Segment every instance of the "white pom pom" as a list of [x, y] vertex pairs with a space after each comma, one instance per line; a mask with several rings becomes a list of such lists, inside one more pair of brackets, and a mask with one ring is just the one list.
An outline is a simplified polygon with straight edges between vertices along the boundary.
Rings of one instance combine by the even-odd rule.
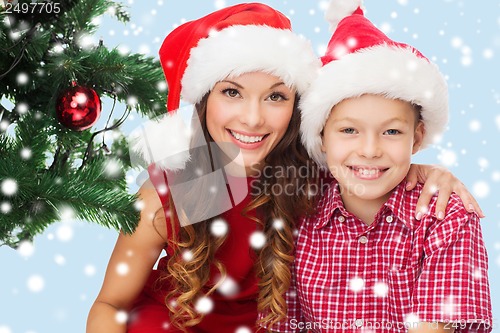
[[176, 170], [183, 169], [190, 158], [189, 148], [191, 137], [191, 130], [189, 126], [183, 119], [182, 115], [178, 112], [169, 112], [159, 121], [152, 120], [133, 131], [129, 138], [131, 159], [133, 164], [137, 165], [154, 163], [163, 170]]
[[363, 5], [362, 0], [331, 0], [327, 9], [325, 13], [325, 18], [330, 24], [330, 31], [333, 32], [335, 31], [339, 22], [346, 17], [352, 15], [357, 8]]

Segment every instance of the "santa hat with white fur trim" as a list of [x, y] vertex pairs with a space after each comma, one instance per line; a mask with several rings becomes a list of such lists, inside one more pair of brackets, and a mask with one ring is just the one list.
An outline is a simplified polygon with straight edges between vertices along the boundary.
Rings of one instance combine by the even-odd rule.
[[365, 18], [360, 0], [332, 0], [325, 16], [330, 21], [331, 27], [334, 31], [325, 55], [321, 58], [323, 65], [318, 76], [313, 82], [309, 90], [301, 99], [300, 107], [302, 111], [301, 138], [309, 154], [321, 166], [327, 167], [325, 155], [321, 150], [322, 140], [321, 133], [333, 107], [344, 99], [360, 96], [364, 94], [376, 94], [413, 103], [422, 106], [421, 114], [426, 131], [422, 147], [432, 143], [435, 137], [445, 129], [448, 117], [448, 95], [446, 83], [438, 68], [413, 47], [390, 39]]
[[[182, 100], [196, 105], [220, 80], [254, 71], [261, 71], [280, 77], [287, 86], [295, 88], [300, 95], [306, 91], [321, 65], [308, 41], [292, 33], [290, 21], [280, 12], [260, 3], [247, 3], [224, 8], [199, 19], [185, 23], [172, 31], [165, 39], [160, 50], [160, 60], [169, 87], [167, 105], [168, 113], [163, 120], [147, 129], [147, 133], [134, 144], [134, 150], [139, 151], [147, 162], [156, 164], [163, 169], [182, 169], [189, 158], [189, 135], [177, 111]], [[165, 158], [165, 151], [171, 152], [179, 157], [174, 159]]]

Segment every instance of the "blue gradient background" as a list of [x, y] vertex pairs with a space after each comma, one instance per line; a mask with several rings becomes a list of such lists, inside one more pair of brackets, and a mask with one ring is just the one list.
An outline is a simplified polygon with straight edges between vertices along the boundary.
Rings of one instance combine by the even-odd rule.
[[[484, 237], [489, 253], [489, 271], [496, 331], [500, 333], [500, 283], [498, 279], [500, 271], [500, 241], [498, 237], [500, 224], [500, 159], [499, 155], [500, 133], [500, 4], [498, 0], [479, 1], [465, 0], [397, 0], [366, 0], [367, 16], [394, 39], [412, 44], [439, 65], [443, 73], [447, 74], [450, 93], [450, 128], [439, 145], [418, 154], [414, 161], [421, 163], [443, 164], [459, 177], [476, 196], [487, 216], [482, 222]], [[118, 233], [83, 221], [69, 220], [53, 225], [35, 240], [31, 252], [29, 246], [18, 252], [6, 247], [0, 248], [0, 333], [83, 332], [88, 311], [100, 288], [108, 260]], [[127, 26], [106, 15], [100, 19], [101, 28], [93, 37], [95, 42], [102, 38], [106, 46], [155, 56], [164, 37], [176, 26], [184, 21], [197, 18], [221, 7], [240, 3], [236, 1], [197, 1], [193, 0], [173, 1], [149, 1], [129, 0], [122, 3], [128, 7], [133, 19]], [[325, 1], [275, 1], [263, 1], [288, 15], [293, 22], [294, 30], [310, 39], [319, 55], [323, 52], [330, 36], [322, 11]], [[131, 116], [122, 129], [130, 131], [143, 120]], [[101, 128], [111, 107], [111, 101], [104, 99], [104, 114], [96, 128]], [[131, 192], [136, 192], [136, 172], [129, 175]], [[38, 289], [30, 287], [30, 282], [43, 281]]]

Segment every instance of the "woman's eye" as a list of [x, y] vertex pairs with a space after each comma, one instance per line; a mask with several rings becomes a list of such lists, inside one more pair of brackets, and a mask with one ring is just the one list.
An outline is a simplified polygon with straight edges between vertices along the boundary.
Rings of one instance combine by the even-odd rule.
[[355, 129], [351, 128], [346, 128], [341, 131], [342, 132], [346, 134], [355, 134]]
[[227, 96], [233, 98], [238, 97], [239, 95], [239, 93], [237, 89], [224, 89], [222, 92]]
[[390, 129], [386, 131], [385, 130], [384, 134], [391, 135], [396, 135], [402, 133], [398, 130], [394, 129]]
[[285, 98], [285, 96], [279, 93], [273, 93], [268, 97], [269, 99], [270, 100], [274, 102], [282, 101], [283, 100], [287, 100], [287, 98]]

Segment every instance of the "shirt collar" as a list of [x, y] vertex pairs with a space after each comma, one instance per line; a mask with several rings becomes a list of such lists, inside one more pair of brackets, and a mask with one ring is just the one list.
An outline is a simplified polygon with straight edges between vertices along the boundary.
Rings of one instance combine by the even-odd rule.
[[347, 212], [344, 207], [340, 194], [340, 189], [337, 181], [334, 180], [326, 186], [323, 197], [320, 200], [317, 205], [317, 213], [313, 216], [314, 226], [315, 229], [319, 229], [325, 227], [329, 222], [336, 209], [339, 209], [342, 213], [347, 215]]
[[404, 223], [406, 227], [413, 230], [418, 222], [414, 217], [415, 206], [421, 191], [420, 192], [421, 187], [419, 186], [415, 187], [413, 190], [409, 191], [406, 190], [406, 180], [403, 180], [394, 190], [387, 202], [383, 205], [390, 210], [393, 215]]
[[[342, 215], [346, 216], [350, 215], [345, 208], [340, 193], [340, 189], [337, 181], [333, 180], [326, 188], [323, 196], [318, 203], [317, 208], [317, 213], [313, 215], [314, 227], [316, 230], [324, 227], [329, 223], [334, 212], [338, 209]], [[407, 228], [414, 229], [416, 220], [414, 219], [412, 205], [410, 204], [408, 196], [415, 196], [415, 193], [419, 194], [419, 191], [406, 191], [406, 180], [403, 180], [394, 190], [389, 198], [380, 210], [388, 209], [391, 215], [402, 221]], [[418, 200], [418, 195], [416, 197]]]

